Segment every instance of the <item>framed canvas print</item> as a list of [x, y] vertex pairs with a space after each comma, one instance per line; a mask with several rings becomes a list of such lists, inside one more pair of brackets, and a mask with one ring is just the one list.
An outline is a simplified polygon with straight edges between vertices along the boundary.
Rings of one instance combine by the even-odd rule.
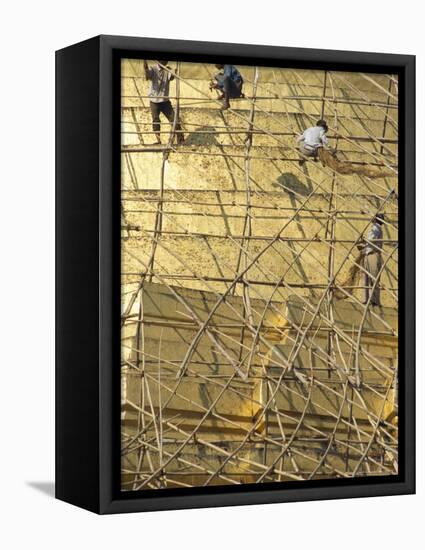
[[100, 36], [58, 51], [56, 88], [57, 246], [56, 494], [59, 499], [102, 513], [414, 493], [414, 237], [415, 87], [414, 56], [300, 49], [124, 37]]

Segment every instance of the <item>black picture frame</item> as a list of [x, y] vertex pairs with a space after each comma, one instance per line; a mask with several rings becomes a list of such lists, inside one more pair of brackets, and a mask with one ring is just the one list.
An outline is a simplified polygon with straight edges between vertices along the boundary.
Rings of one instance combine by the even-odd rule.
[[[99, 36], [56, 52], [56, 498], [100, 514], [310, 500], [409, 494], [415, 493], [415, 83], [415, 56], [405, 55], [336, 51], [112, 36]], [[118, 484], [120, 391], [119, 346], [120, 333], [119, 292], [120, 284], [119, 261], [120, 250], [119, 213], [119, 102], [120, 88], [118, 67], [121, 57], [163, 58], [206, 62], [230, 59], [235, 63], [306, 68], [399, 73], [400, 157], [400, 260], [400, 334], [399, 427], [400, 473], [396, 476], [278, 483], [233, 487], [217, 487], [120, 493]]]

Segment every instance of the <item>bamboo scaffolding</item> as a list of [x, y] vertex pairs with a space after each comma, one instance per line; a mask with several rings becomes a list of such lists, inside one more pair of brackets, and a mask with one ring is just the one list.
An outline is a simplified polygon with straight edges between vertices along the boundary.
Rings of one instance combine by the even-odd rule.
[[[138, 95], [123, 93], [124, 98], [140, 101], [140, 105], [122, 106], [124, 115], [130, 109], [132, 121], [124, 120], [122, 135], [137, 139], [139, 144], [122, 147], [132, 189], [122, 188], [122, 231], [126, 244], [123, 252], [141, 269], [122, 269], [124, 308], [121, 321], [123, 334], [135, 333], [133, 344], [122, 343], [124, 376], [140, 380], [138, 403], [123, 395], [126, 406], [123, 423], [122, 486], [123, 490], [219, 484], [395, 474], [397, 470], [397, 428], [385, 415], [396, 386], [396, 366], [367, 348], [364, 338], [397, 340], [397, 331], [389, 325], [383, 313], [361, 303], [352, 292], [366, 288], [362, 283], [342, 288], [336, 279], [346, 264], [356, 262], [353, 251], [360, 240], [369, 242], [364, 236], [370, 220], [385, 208], [385, 228], [397, 230], [396, 194], [386, 185], [361, 176], [354, 187], [332, 169], [316, 166], [321, 178], [330, 178], [330, 191], [315, 176], [307, 196], [281, 185], [279, 193], [266, 191], [252, 176], [252, 161], [292, 162], [296, 172], [305, 177], [296, 157], [275, 156], [272, 151], [297, 151], [293, 143], [281, 139], [297, 136], [287, 105], [296, 103], [304, 126], [313, 117], [329, 118], [326, 108], [333, 108], [333, 139], [353, 144], [343, 155], [365, 154], [365, 161], [343, 158], [346, 164], [386, 167], [396, 177], [397, 155], [386, 148], [398, 140], [387, 135], [388, 128], [396, 129], [397, 97], [394, 93], [394, 78], [389, 74], [386, 88], [367, 75], [361, 77], [377, 90], [374, 99], [338, 73], [314, 72], [317, 84], [306, 83], [303, 72], [279, 70], [276, 82], [285, 85], [289, 74], [294, 95], [263, 95], [260, 70], [254, 67], [253, 80], [245, 79], [253, 91], [242, 100], [249, 110], [228, 110], [244, 126], [230, 125], [227, 115], [220, 115], [223, 122], [213, 133], [192, 122], [183, 126], [198, 128], [197, 135], [227, 136], [231, 143], [213, 145], [218, 151], [173, 146], [180, 109], [192, 101], [213, 106], [218, 103], [182, 76], [179, 62], [176, 68], [175, 116], [166, 146], [153, 148], [144, 139], [152, 133], [134, 112], [145, 108], [144, 78], [131, 77]], [[170, 189], [167, 184], [167, 167], [174, 157], [224, 158], [231, 178], [235, 168], [243, 174], [243, 189]], [[384, 238], [380, 273], [372, 282], [396, 305], [397, 295], [397, 238]], [[185, 320], [152, 317], [145, 312], [146, 293], [153, 283], [167, 290]], [[162, 157], [158, 188], [140, 187], [132, 156], [145, 151]], [[239, 208], [241, 213], [225, 215], [239, 220], [240, 231], [198, 231], [185, 223], [185, 217], [193, 216], [212, 221], [223, 216], [223, 208]], [[191, 264], [171, 242], [192, 239], [205, 257], [212, 259], [220, 274], [205, 273]], [[261, 386], [261, 394], [251, 394], [250, 403], [256, 410], [248, 425], [218, 408], [224, 399], [247, 400], [246, 392]], [[343, 293], [358, 310], [361, 318], [351, 332], [339, 326], [334, 290]], [[211, 296], [205, 319], [185, 297], [186, 284], [194, 284]], [[324, 282], [298, 281], [287, 278], [306, 260], [316, 266]], [[267, 336], [266, 313], [285, 319], [285, 327], [275, 326], [272, 331], [277, 341], [285, 341], [288, 350], [285, 356]], [[295, 322], [276, 305], [284, 303], [290, 293], [298, 299], [303, 312], [302, 320]], [[285, 235], [287, 228], [301, 226], [306, 216], [317, 223], [310, 235]], [[381, 137], [370, 131], [364, 107], [373, 108], [383, 128]], [[263, 107], [265, 99], [285, 106], [288, 125]], [[209, 242], [223, 239], [234, 247], [235, 265]], [[185, 349], [184, 355], [164, 355], [170, 332]], [[213, 392], [205, 402], [186, 390], [189, 381]], [[262, 259], [271, 251], [285, 267], [279, 276]], [[253, 231], [253, 223], [268, 223], [280, 223], [279, 230], [259, 235]], [[146, 343], [152, 330], [159, 334], [156, 353], [146, 351]], [[207, 341], [215, 362], [199, 357], [201, 342]], [[341, 131], [348, 120], [364, 134], [355, 137]], [[274, 121], [273, 132], [256, 122], [257, 113]], [[279, 196], [287, 190], [296, 201], [290, 207], [279, 203]], [[217, 322], [216, 316], [223, 306], [233, 316], [230, 322]], [[300, 402], [299, 407], [288, 411], [280, 405], [282, 397]], [[344, 83], [337, 89], [357, 94], [355, 98], [337, 96], [335, 79]], [[318, 105], [317, 116], [303, 110], [303, 100]], [[277, 145], [253, 144], [254, 135], [267, 137]], [[343, 238], [336, 231], [341, 222], [352, 235]], [[133, 221], [153, 214], [153, 226]], [[328, 202], [322, 209], [311, 204], [316, 196]], [[197, 94], [181, 96], [180, 83]], [[331, 408], [322, 400], [320, 391], [335, 401]], [[170, 210], [169, 205], [189, 205], [188, 211]], [[315, 249], [319, 244], [327, 248], [327, 259]], [[186, 404], [179, 410], [172, 409], [175, 398]], [[171, 271], [164, 263], [168, 257], [178, 270]], [[389, 283], [379, 281], [385, 272], [392, 273]], [[354, 116], [338, 113], [343, 104]], [[214, 200], [199, 199], [206, 193], [216, 194]], [[142, 202], [146, 207], [130, 208], [133, 201]], [[311, 357], [306, 365], [301, 362], [304, 352]], [[209, 431], [209, 422], [217, 423], [214, 433]], [[126, 124], [137, 127], [135, 132], [126, 131]], [[273, 211], [273, 216], [257, 215], [262, 211]], [[377, 404], [374, 410], [369, 405], [373, 395]], [[370, 329], [371, 319], [382, 328]], [[227, 372], [214, 372], [215, 363]], [[301, 91], [317, 89], [317, 96]], [[370, 143], [373, 150], [365, 149], [361, 143]], [[249, 276], [254, 266], [259, 276]], [[269, 288], [265, 299], [260, 288]], [[135, 254], [137, 242], [143, 255]], [[230, 195], [240, 200], [222, 200]], [[127, 425], [127, 416], [136, 423]]]
[[[234, 241], [237, 246], [239, 246], [239, 242], [238, 244], [236, 241]], [[304, 207], [307, 201], [305, 201], [303, 205]], [[271, 243], [273, 247], [274, 242], [272, 241]], [[224, 261], [224, 259], [220, 259], [220, 261]], [[309, 249], [309, 254], [311, 254], [310, 250]], [[231, 237], [229, 234], [229, 238], [231, 239]], [[387, 199], [384, 200], [388, 200], [388, 196]], [[310, 239], [310, 240], [314, 240], [312, 239], [314, 238]], [[316, 259], [317, 261], [317, 258]]]

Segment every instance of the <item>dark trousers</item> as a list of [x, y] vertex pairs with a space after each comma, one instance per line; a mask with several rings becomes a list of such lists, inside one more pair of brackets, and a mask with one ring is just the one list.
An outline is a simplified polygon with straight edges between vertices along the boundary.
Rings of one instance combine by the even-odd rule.
[[[160, 113], [163, 113], [170, 123], [173, 124], [175, 115], [175, 113], [171, 103], [169, 100], [158, 103], [150, 102], [151, 116], [152, 114], [153, 131], [159, 135], [161, 127], [160, 122]], [[177, 120], [175, 128], [178, 136], [181, 135], [181, 126], [178, 120]]]

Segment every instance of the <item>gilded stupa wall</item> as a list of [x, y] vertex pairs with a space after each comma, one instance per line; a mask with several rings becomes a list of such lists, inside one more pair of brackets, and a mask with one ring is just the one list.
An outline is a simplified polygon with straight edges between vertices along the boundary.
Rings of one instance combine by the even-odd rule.
[[[162, 118], [162, 147], [155, 146], [142, 61], [131, 59], [122, 63], [122, 374], [123, 488], [134, 489], [396, 473], [397, 469], [397, 225], [397, 81], [395, 76], [238, 66], [244, 78], [245, 99], [231, 100], [231, 110], [223, 112], [207, 83], [216, 70], [212, 65], [169, 62], [178, 77], [171, 84], [171, 101], [178, 109], [185, 137], [183, 146], [168, 142], [170, 125]], [[357, 257], [356, 243], [366, 234], [377, 211], [385, 213], [380, 309], [361, 305], [361, 288], [354, 290], [354, 297], [338, 300], [335, 294]], [[393, 177], [373, 179], [357, 175], [341, 175], [315, 161], [299, 164], [295, 138], [320, 117], [328, 120], [330, 143], [342, 161], [393, 171]]]

